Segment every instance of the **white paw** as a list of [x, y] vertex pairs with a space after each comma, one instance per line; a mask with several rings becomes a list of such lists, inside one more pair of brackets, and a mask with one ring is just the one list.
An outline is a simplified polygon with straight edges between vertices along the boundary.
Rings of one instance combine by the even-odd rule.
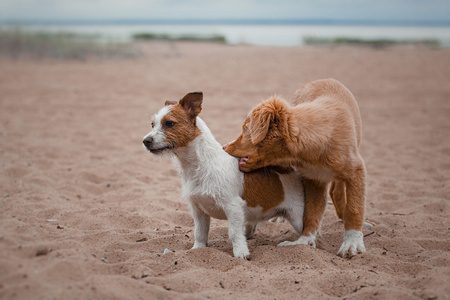
[[373, 226], [371, 223], [365, 222], [363, 224], [363, 228], [367, 228], [371, 229]]
[[250, 253], [247, 247], [241, 247], [237, 248], [233, 248], [233, 256], [239, 258], [244, 259], [248, 259]]
[[363, 234], [361, 231], [353, 230], [346, 230], [344, 233], [343, 242], [337, 254], [338, 255], [342, 257], [346, 256], [351, 257], [355, 255], [366, 251], [364, 244], [363, 238]]
[[198, 242], [196, 241], [191, 249], [203, 248], [207, 246], [207, 244], [205, 243]]
[[302, 236], [297, 240], [292, 242], [288, 241], [285, 241], [278, 244], [277, 246], [285, 246], [298, 245], [302, 244], [305, 245], [309, 245], [315, 248], [316, 246], [316, 235], [310, 234], [312, 235], [306, 236]]
[[277, 245], [278, 247], [285, 246], [290, 246], [300, 244], [296, 242], [298, 241], [292, 241], [294, 242], [289, 241], [285, 241], [283, 242], [282, 242]]

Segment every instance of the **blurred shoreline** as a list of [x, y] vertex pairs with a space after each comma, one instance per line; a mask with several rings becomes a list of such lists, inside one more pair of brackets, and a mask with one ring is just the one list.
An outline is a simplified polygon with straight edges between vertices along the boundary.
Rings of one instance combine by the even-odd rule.
[[133, 36], [143, 34], [165, 36], [177, 39], [187, 36], [203, 39], [220, 36], [226, 43], [231, 45], [244, 44], [263, 46], [302, 46], [306, 44], [308, 39], [332, 40], [336, 38], [366, 41], [383, 40], [415, 42], [414, 41], [434, 40], [442, 47], [450, 47], [450, 24], [443, 22], [421, 22], [417, 23], [393, 22], [373, 22], [367, 21], [341, 22], [321, 21], [299, 22], [294, 20], [276, 21], [256, 21], [238, 22], [218, 20], [214, 21], [152, 21], [123, 21], [100, 21], [96, 22], [80, 21], [16, 22], [8, 22], [0, 25], [3, 29], [19, 28], [24, 31], [57, 33], [62, 32], [96, 35], [100, 36], [105, 40], [119, 42], [128, 42], [133, 40]]

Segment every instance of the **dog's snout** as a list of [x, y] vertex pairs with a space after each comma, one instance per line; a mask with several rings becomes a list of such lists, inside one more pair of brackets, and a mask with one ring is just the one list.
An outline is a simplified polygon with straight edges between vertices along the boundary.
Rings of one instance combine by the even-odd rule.
[[153, 139], [152, 137], [146, 137], [143, 141], [144, 146], [147, 148], [148, 148], [152, 145]]

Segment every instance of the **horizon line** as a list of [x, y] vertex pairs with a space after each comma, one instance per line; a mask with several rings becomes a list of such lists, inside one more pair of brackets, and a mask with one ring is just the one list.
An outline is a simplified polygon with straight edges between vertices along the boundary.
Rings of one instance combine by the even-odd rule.
[[233, 19], [229, 18], [215, 19], [143, 19], [114, 18], [116, 19], [104, 19], [100, 20], [96, 19], [51, 19], [43, 20], [21, 19], [13, 19], [0, 21], [0, 24], [7, 25], [97, 25], [356, 25], [401, 26], [450, 26], [450, 20], [371, 20], [333, 19], [268, 19], [264, 18], [256, 19]]

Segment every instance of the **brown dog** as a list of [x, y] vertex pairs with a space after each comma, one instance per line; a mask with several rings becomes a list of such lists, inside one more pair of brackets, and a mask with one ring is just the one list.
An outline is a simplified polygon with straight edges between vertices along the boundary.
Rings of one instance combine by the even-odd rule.
[[294, 94], [293, 107], [278, 97], [271, 97], [254, 108], [247, 117], [243, 125], [243, 131], [237, 139], [225, 147], [226, 151], [233, 156], [240, 158], [239, 166], [242, 171], [246, 172], [270, 165], [292, 166], [303, 176], [306, 195], [306, 205], [303, 219], [305, 227], [300, 238], [294, 242], [285, 242], [281, 245], [309, 244], [315, 247], [315, 242], [326, 205], [326, 194], [328, 185], [331, 181], [330, 195], [335, 206], [338, 217], [343, 219], [345, 228], [343, 243], [338, 252], [340, 256], [351, 256], [365, 251], [362, 230], [365, 207], [366, 168], [358, 149], [361, 137], [361, 120], [358, 106], [352, 93], [341, 83], [333, 79], [314, 81], [304, 85]]

